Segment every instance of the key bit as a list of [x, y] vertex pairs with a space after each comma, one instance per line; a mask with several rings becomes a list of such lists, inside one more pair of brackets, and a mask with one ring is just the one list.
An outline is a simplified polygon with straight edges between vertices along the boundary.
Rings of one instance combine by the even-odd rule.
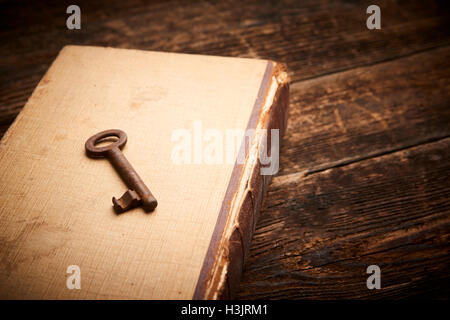
[[133, 190], [127, 190], [120, 199], [116, 199], [115, 197], [112, 198], [114, 209], [117, 213], [122, 213], [133, 208], [140, 206], [142, 203], [141, 199], [137, 193]]
[[[106, 157], [110, 162], [130, 189], [119, 199], [113, 198], [113, 205], [114, 209], [118, 214], [141, 205], [148, 212], [153, 211], [157, 205], [157, 201], [153, 195], [123, 154], [121, 150], [127, 141], [127, 136], [125, 132], [121, 130], [113, 129], [100, 132], [88, 139], [85, 144], [86, 153], [89, 157], [98, 158]], [[117, 137], [118, 140], [106, 146], [95, 146], [99, 141], [108, 137]]]

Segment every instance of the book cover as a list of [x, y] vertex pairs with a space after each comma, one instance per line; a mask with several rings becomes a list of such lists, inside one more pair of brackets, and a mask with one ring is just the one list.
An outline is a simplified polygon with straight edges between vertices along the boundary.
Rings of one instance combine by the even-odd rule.
[[[278, 166], [279, 142], [286, 126], [288, 102], [288, 78], [283, 65], [272, 61], [80, 46], [65, 46], [35, 90], [22, 111], [2, 139], [0, 145], [0, 229], [0, 297], [24, 299], [215, 299], [231, 298], [238, 284], [266, 187]], [[127, 185], [107, 158], [95, 159], [87, 156], [84, 143], [92, 135], [107, 129], [120, 129], [127, 133], [127, 141], [122, 152], [159, 202], [156, 209], [148, 213], [140, 206], [120, 214], [113, 211], [112, 197], [120, 197], [127, 189]]]

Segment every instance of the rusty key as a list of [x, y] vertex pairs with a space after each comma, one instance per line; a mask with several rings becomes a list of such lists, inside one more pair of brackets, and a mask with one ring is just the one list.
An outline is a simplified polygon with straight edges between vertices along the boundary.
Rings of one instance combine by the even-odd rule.
[[[142, 205], [145, 211], [149, 212], [154, 210], [157, 205], [157, 201], [153, 195], [123, 154], [121, 150], [127, 141], [127, 135], [123, 130], [112, 129], [97, 133], [86, 141], [85, 146], [86, 152], [89, 157], [96, 158], [100, 158], [105, 157], [109, 160], [130, 189], [126, 191], [120, 199], [112, 198], [114, 210], [118, 213], [121, 213], [138, 206]], [[117, 137], [118, 140], [106, 146], [95, 146], [99, 141], [108, 137]]]

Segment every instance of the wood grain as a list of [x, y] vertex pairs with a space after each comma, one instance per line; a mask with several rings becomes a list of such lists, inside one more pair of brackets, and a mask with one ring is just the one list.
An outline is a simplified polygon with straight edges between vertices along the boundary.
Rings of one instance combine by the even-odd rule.
[[77, 31], [66, 30], [66, 4], [58, 1], [25, 1], [20, 4], [13, 2], [2, 2], [0, 12], [1, 16], [0, 71], [0, 125], [11, 123], [58, 52], [66, 44], [96, 45], [138, 49], [260, 58], [265, 58], [287, 63], [293, 82], [355, 67], [395, 58], [449, 43], [450, 37], [449, 12], [445, 8], [444, 1], [407, 1], [400, 3], [394, 0], [378, 1], [383, 13], [382, 29], [371, 32], [365, 27], [366, 9], [371, 1], [263, 1], [228, 1], [212, 2], [206, 1], [190, 2], [153, 1], [149, 2], [133, 1], [101, 2], [77, 1], [82, 10], [82, 29]]
[[[449, 289], [441, 283], [447, 283], [449, 220], [448, 194], [449, 190], [448, 143], [450, 116], [449, 100], [450, 84], [450, 48], [446, 47], [371, 66], [359, 68], [294, 84], [291, 88], [292, 92], [290, 120], [281, 156], [281, 172], [269, 189], [251, 248], [239, 294], [239, 298], [387, 298], [434, 295], [446, 297]], [[386, 269], [386, 288], [379, 293], [365, 289], [365, 266], [381, 263]], [[403, 151], [395, 151], [421, 144], [411, 151], [412, 159]], [[426, 144], [444, 139], [442, 143]]]
[[[450, 186], [448, 180], [450, 172], [450, 138], [419, 146], [341, 167], [297, 177], [283, 176], [274, 178], [253, 240], [238, 298], [246, 299], [265, 298], [316, 299], [335, 298], [349, 298], [448, 297], [449, 291], [448, 267], [450, 262], [449, 232], [450, 228]], [[374, 263], [381, 268], [382, 290], [367, 290], [366, 285], [366, 268]]]
[[450, 47], [446, 47], [367, 67], [362, 67], [312, 80], [299, 82], [291, 86], [291, 101], [288, 128], [281, 157], [281, 175], [303, 172], [310, 172], [363, 159], [406, 147], [450, 136]]

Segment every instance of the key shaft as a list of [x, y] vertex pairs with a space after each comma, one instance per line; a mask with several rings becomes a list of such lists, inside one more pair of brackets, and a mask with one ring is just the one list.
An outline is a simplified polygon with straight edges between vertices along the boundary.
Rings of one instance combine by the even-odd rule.
[[126, 158], [120, 149], [116, 147], [114, 147], [107, 153], [107, 157], [113, 166], [130, 189], [136, 191], [140, 197], [142, 202], [142, 205], [145, 211], [152, 211], [157, 207], [157, 202], [155, 198], [151, 192]]

